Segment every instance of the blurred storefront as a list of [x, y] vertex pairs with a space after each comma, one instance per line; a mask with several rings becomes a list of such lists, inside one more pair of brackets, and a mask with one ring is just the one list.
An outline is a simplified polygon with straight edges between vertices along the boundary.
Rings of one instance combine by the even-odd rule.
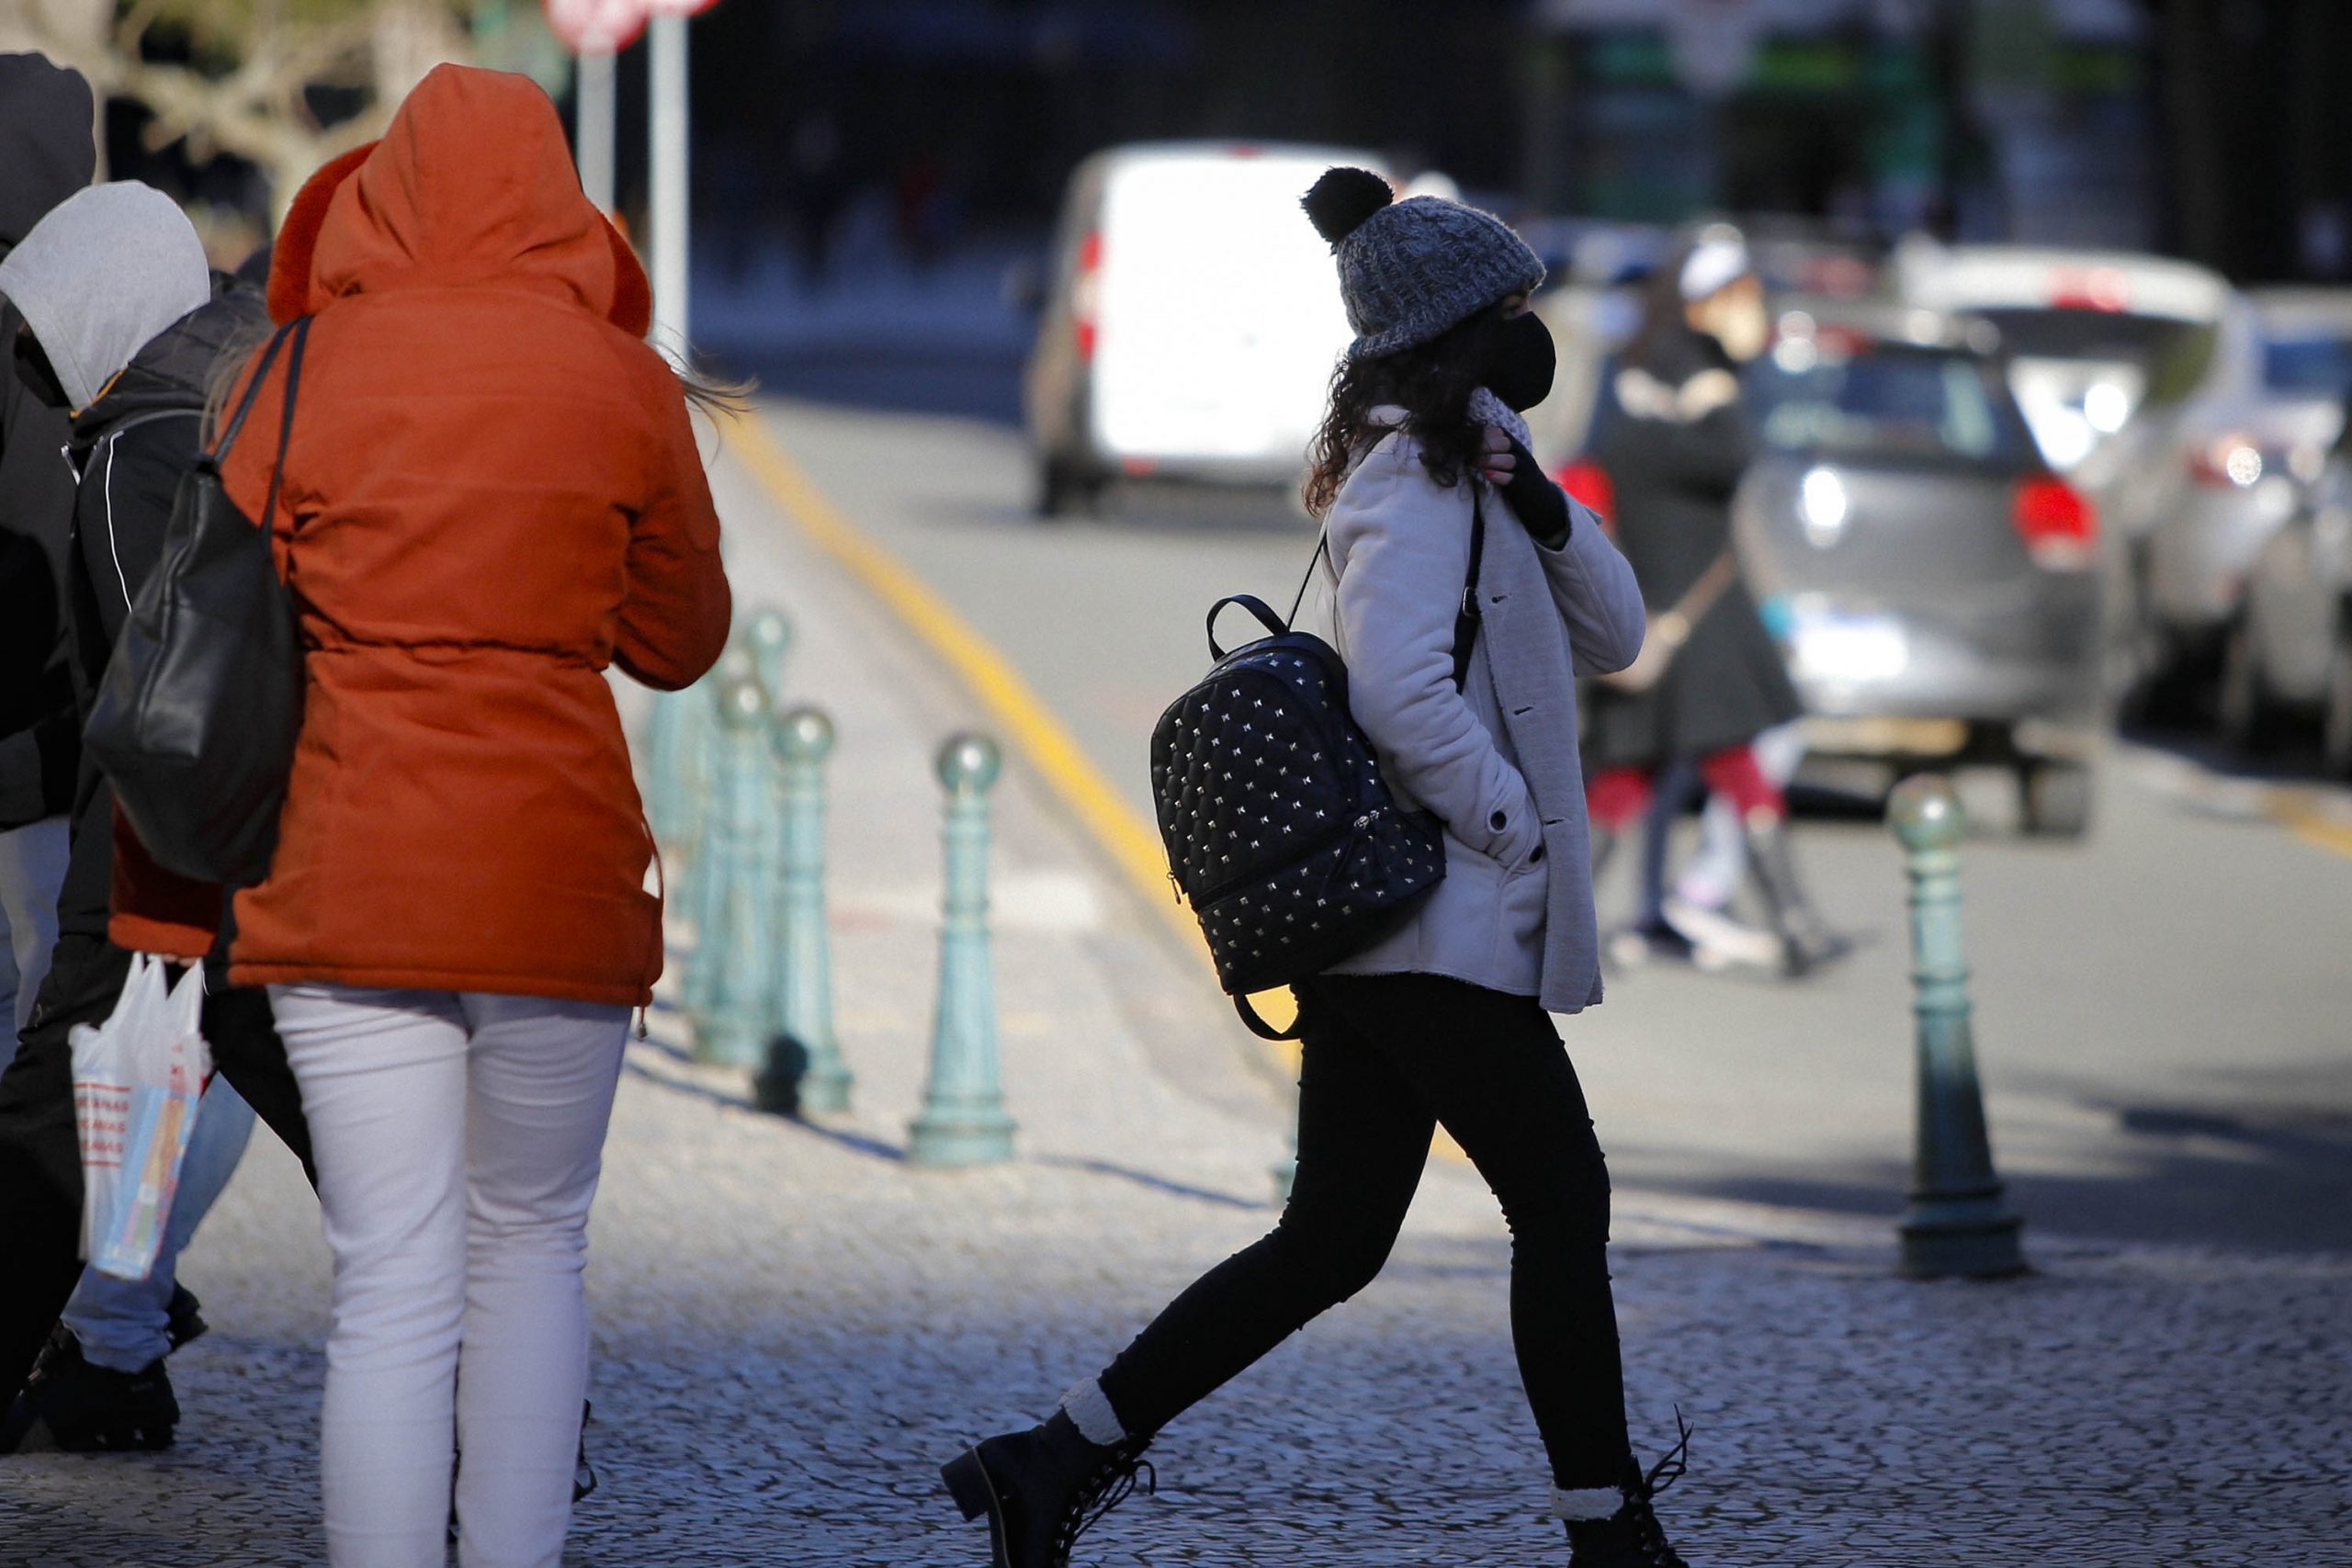
[[2140, 247], [2154, 243], [2158, 227], [2150, 17], [2131, 0], [1538, 0], [1532, 9], [1538, 38], [1528, 70], [1527, 181], [1532, 202], [1552, 211], [1668, 222], [1704, 209], [1805, 215], [1838, 231], [1888, 237], [1923, 227], [1954, 237]]

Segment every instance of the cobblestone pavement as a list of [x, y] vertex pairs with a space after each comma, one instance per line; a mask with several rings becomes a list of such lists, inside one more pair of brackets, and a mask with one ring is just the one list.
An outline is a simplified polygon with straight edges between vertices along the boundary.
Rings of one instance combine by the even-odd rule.
[[[686, 1063], [673, 1014], [630, 1053], [594, 1228], [590, 1285], [596, 1326], [593, 1449], [605, 1485], [577, 1514], [570, 1564], [978, 1564], [987, 1546], [940, 1493], [934, 1466], [975, 1436], [1036, 1418], [1194, 1274], [1272, 1223], [1270, 1167], [1283, 1155], [1283, 1099], [1214, 995], [1136, 917], [1018, 769], [999, 790], [998, 964], [1008, 1099], [1023, 1124], [1019, 1163], [960, 1174], [913, 1169], [899, 1158], [927, 1044], [938, 799], [925, 761], [961, 705], [721, 467], [744, 598], [782, 597], [801, 628], [792, 679], [842, 722], [832, 829], [837, 993], [859, 1109], [817, 1126], [745, 1110], [740, 1077]], [[1883, 1225], [1797, 1212], [1621, 1190], [1615, 1263], [1637, 1442], [1654, 1453], [1681, 1410], [1696, 1427], [1690, 1471], [1661, 1508], [1694, 1564], [2352, 1565], [2352, 1259], [2030, 1239], [2035, 1274], [1998, 1285], [1901, 1281]], [[1386, 1273], [1161, 1438], [1157, 1496], [1135, 1498], [1088, 1536], [1079, 1560], [1106, 1564], [1489, 1565], [1565, 1562], [1532, 1426], [1521, 1404], [1506, 1328], [1507, 1236], [1475, 1177], [1440, 1159]], [[87, 1568], [298, 1564], [322, 1561], [313, 1457], [328, 1275], [313, 1203], [285, 1153], [262, 1140], [187, 1260], [215, 1331], [172, 1363], [187, 1424], [167, 1454], [0, 1460], [0, 1563]]]

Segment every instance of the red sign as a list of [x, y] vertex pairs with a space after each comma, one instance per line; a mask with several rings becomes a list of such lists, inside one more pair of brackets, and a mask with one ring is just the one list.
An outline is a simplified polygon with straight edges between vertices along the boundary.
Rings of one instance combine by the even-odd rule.
[[551, 28], [575, 54], [598, 51], [616, 52], [635, 41], [650, 16], [690, 16], [708, 8], [716, 0], [543, 0]]

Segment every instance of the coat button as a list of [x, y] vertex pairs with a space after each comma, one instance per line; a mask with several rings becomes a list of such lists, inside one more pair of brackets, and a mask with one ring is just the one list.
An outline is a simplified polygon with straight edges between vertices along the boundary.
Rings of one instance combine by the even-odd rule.
[[1498, 831], [1506, 829], [1508, 818], [1504, 810], [1497, 809], [1490, 816], [1490, 827]]
[[1540, 842], [1529, 855], [1529, 864], [1540, 863], [1544, 856], [1544, 848]]

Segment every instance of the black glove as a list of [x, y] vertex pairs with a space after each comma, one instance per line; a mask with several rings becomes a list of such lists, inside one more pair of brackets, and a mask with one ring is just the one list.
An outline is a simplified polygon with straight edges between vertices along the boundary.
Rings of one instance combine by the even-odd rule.
[[1514, 464], [1510, 478], [1500, 489], [1513, 513], [1539, 545], [1555, 551], [1566, 547], [1570, 535], [1571, 516], [1566, 494], [1544, 473], [1531, 452], [1515, 438], [1509, 438]]

